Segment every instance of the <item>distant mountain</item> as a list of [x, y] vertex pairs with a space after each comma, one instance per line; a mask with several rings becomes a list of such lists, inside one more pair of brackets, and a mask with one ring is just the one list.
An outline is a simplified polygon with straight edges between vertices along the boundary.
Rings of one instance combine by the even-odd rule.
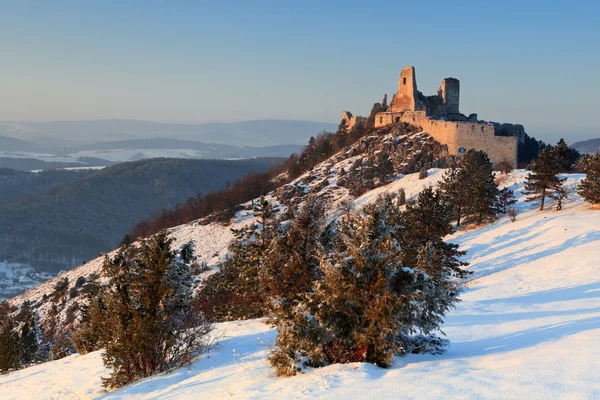
[[238, 146], [163, 138], [137, 139], [94, 143], [69, 147], [65, 146], [61, 149], [40, 147], [33, 151], [26, 149], [38, 146], [29, 142], [6, 138], [14, 141], [12, 146], [0, 147], [0, 168], [9, 168], [19, 170], [36, 170], [93, 166], [106, 166], [121, 162], [163, 157], [170, 158], [203, 159], [239, 159], [261, 157], [288, 157], [293, 153], [299, 153], [302, 149], [301, 145], [288, 144], [259, 147], [255, 146]]
[[161, 138], [165, 138], [242, 146], [266, 146], [286, 144], [305, 144], [309, 137], [323, 130], [335, 130], [338, 125], [331, 123], [308, 121], [280, 120], [265, 120], [245, 121], [229, 123], [177, 124], [130, 120], [98, 120], [92, 121], [19, 122], [0, 122], [0, 135], [29, 140], [44, 146], [55, 148], [66, 145], [79, 144], [79, 145], [110, 141]]
[[581, 153], [595, 153], [600, 151], [600, 138], [594, 138], [596, 139], [591, 139], [574, 143], [571, 146]]
[[27, 141], [5, 136], [0, 136], [0, 151], [19, 151], [38, 152], [42, 149], [40, 145]]
[[0, 206], [0, 261], [34, 267], [39, 271], [55, 271], [72, 267], [97, 256], [99, 252], [113, 249], [135, 223], [163, 209], [170, 209], [198, 193], [206, 193], [220, 189], [249, 172], [262, 172], [283, 160], [281, 159], [254, 159], [233, 161], [223, 160], [192, 160], [156, 158], [135, 162], [121, 163], [101, 170], [84, 173], [80, 179], [61, 184], [54, 184], [58, 179], [69, 180], [70, 176], [65, 174], [52, 178], [42, 175], [44, 179], [55, 182], [31, 183], [39, 177], [29, 174], [16, 173], [12, 175], [5, 171], [4, 177], [0, 177], [0, 191], [22, 192], [23, 196], [17, 198], [9, 193]]

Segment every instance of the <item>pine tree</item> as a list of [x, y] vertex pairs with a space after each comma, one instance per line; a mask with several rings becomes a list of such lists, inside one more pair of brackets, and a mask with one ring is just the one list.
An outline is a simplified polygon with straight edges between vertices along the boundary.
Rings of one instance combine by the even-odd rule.
[[342, 119], [340, 123], [336, 132], [336, 134], [341, 135], [347, 135], [349, 131], [347, 123], [348, 122], [344, 119]]
[[302, 334], [295, 322], [295, 313], [299, 304], [312, 289], [313, 282], [320, 277], [320, 256], [322, 249], [321, 236], [324, 224], [324, 205], [322, 201], [314, 197], [309, 197], [305, 202], [301, 210], [296, 213], [288, 228], [279, 235], [265, 255], [261, 283], [263, 289], [269, 298], [268, 306], [270, 323], [277, 327], [278, 335], [276, 342], [276, 349], [270, 358], [282, 370], [281, 375], [288, 375], [294, 371], [293, 360], [295, 345], [293, 338]]
[[467, 197], [467, 193], [464, 189], [466, 178], [465, 180], [463, 171], [456, 167], [452, 167], [446, 172], [440, 185], [440, 187], [448, 204], [452, 206], [457, 225], [457, 227], [460, 227], [462, 220], [464, 210], [468, 202]]
[[572, 165], [576, 162], [579, 155], [577, 151], [569, 147], [566, 143], [562, 137], [557, 144], [551, 148], [551, 152], [554, 154], [557, 164], [557, 173], [563, 173], [570, 172], [572, 168]]
[[586, 176], [580, 183], [578, 189], [578, 194], [591, 204], [600, 204], [600, 153], [596, 154], [591, 156], [586, 161], [585, 170]]
[[342, 119], [340, 123], [336, 132], [336, 137], [337, 143], [339, 148], [344, 148], [346, 145], [348, 141], [349, 130], [345, 119]]
[[365, 127], [363, 123], [361, 122], [357, 122], [354, 126], [350, 132], [349, 136], [350, 136], [351, 141], [354, 142], [358, 141], [365, 133]]
[[446, 203], [444, 195], [438, 190], [429, 187], [420, 192], [414, 203], [408, 205], [405, 212], [398, 215], [399, 221], [394, 223], [400, 228], [394, 231], [394, 236], [402, 250], [403, 263], [408, 266], [416, 265], [422, 248], [429, 244], [443, 257], [444, 267], [449, 269], [458, 278], [464, 278], [469, 274], [463, 267], [469, 264], [458, 261], [459, 257], [464, 256], [464, 252], [458, 250], [458, 245], [445, 242], [443, 238], [455, 232], [455, 228], [451, 225], [452, 217], [451, 207]]
[[502, 213], [506, 213], [508, 208], [517, 202], [514, 195], [514, 191], [507, 187], [500, 190], [498, 197], [497, 203], [497, 207]]
[[[314, 282], [312, 291], [299, 298], [286, 317], [282, 317], [278, 324], [279, 337], [269, 359], [279, 375], [293, 375], [304, 366], [317, 367], [333, 363], [368, 362], [384, 367], [389, 365], [395, 354], [411, 352], [441, 352], [447, 341], [437, 338], [432, 332], [438, 329], [446, 312], [456, 304], [466, 272], [461, 270], [456, 247], [445, 247], [439, 234], [452, 229], [449, 223], [451, 216], [444, 219], [445, 223], [430, 227], [431, 218], [420, 225], [432, 240], [428, 241], [415, 252], [413, 265], [406, 264], [412, 258], [404, 256], [404, 249], [399, 238], [407, 226], [392, 196], [385, 196], [364, 208], [362, 213], [337, 222], [335, 229], [328, 234], [330, 244], [321, 248], [320, 267], [322, 278]], [[439, 207], [445, 207], [438, 194], [429, 189], [418, 208], [407, 221], [414, 222], [421, 211], [424, 216], [430, 209], [424, 205], [436, 202]]]
[[221, 265], [221, 273], [209, 277], [201, 292], [200, 296], [203, 302], [208, 305], [217, 320], [231, 320], [263, 317], [265, 309], [265, 293], [261, 290], [260, 281], [263, 254], [279, 231], [276, 209], [263, 197], [253, 204], [253, 213], [258, 222], [258, 226], [247, 226], [241, 229], [232, 229], [235, 238], [230, 247], [230, 257]]
[[485, 221], [490, 221], [495, 219], [498, 212], [496, 205], [499, 191], [493, 172], [493, 166], [489, 159], [487, 153], [483, 151], [469, 150], [464, 156], [461, 168], [463, 178], [463, 185], [462, 189], [466, 194], [467, 200], [465, 208], [465, 216], [467, 221], [479, 224]]
[[16, 328], [15, 323], [9, 312], [9, 307], [7, 302], [2, 302], [0, 305], [0, 374], [4, 374], [19, 368], [19, 337], [15, 330]]
[[24, 366], [28, 366], [39, 359], [39, 346], [38, 339], [39, 329], [37, 325], [37, 315], [32, 312], [22, 324], [19, 342], [19, 348], [20, 352], [19, 356], [21, 364]]
[[103, 379], [106, 388], [118, 387], [134, 380], [177, 367], [189, 362], [205, 345], [205, 336], [210, 330], [210, 326], [201, 314], [194, 314], [192, 306], [192, 289], [191, 266], [185, 263], [181, 253], [171, 250], [172, 241], [163, 230], [153, 237], [141, 242], [138, 248], [122, 247], [114, 258], [106, 258], [102, 271], [111, 279], [104, 297], [106, 306], [107, 326], [111, 328], [105, 343], [106, 347], [103, 359], [106, 367], [112, 369], [111, 377]]
[[537, 159], [532, 164], [532, 173], [529, 173], [525, 185], [525, 194], [530, 195], [526, 200], [527, 202], [540, 201], [540, 212], [544, 209], [546, 197], [554, 191], [561, 187], [562, 183], [565, 179], [559, 179], [556, 175], [558, 172], [558, 164], [554, 153], [550, 150], [546, 149], [542, 149], [539, 154]]
[[376, 170], [376, 176], [378, 177], [380, 184], [386, 183], [391, 176], [395, 173], [394, 165], [388, 153], [383, 152], [378, 154], [378, 158]]

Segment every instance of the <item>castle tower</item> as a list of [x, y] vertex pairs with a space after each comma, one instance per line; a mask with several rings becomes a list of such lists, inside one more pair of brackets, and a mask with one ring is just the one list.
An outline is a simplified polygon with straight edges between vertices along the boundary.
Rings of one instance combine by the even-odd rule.
[[442, 100], [444, 108], [446, 114], [459, 114], [459, 108], [460, 86], [459, 80], [454, 78], [445, 78], [442, 82], [437, 94]]
[[421, 111], [423, 107], [417, 96], [417, 87], [415, 70], [413, 66], [409, 66], [402, 69], [398, 85], [398, 91], [390, 104], [390, 111], [396, 112], [405, 111]]

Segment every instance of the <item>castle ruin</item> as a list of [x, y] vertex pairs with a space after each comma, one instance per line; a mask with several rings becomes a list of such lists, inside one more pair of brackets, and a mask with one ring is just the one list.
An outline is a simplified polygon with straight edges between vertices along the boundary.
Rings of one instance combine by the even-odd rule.
[[502, 124], [477, 120], [477, 113], [466, 116], [459, 111], [460, 89], [460, 83], [458, 79], [452, 78], [444, 78], [435, 96], [425, 96], [418, 91], [415, 70], [411, 65], [402, 69], [398, 85], [398, 90], [388, 105], [386, 94], [381, 103], [375, 103], [368, 117], [354, 116], [348, 111], [342, 111], [342, 117], [350, 128], [358, 123], [369, 124], [377, 128], [400, 123], [409, 123], [420, 127], [439, 142], [447, 146], [450, 155], [460, 155], [470, 149], [483, 150], [487, 153], [492, 163], [507, 161], [516, 168], [518, 143], [524, 139], [525, 133], [522, 125]]

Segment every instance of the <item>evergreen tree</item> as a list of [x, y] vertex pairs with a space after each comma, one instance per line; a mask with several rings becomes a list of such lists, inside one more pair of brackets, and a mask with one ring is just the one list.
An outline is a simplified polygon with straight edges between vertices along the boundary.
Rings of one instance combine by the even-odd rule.
[[586, 176], [580, 183], [578, 190], [579, 195], [591, 204], [600, 204], [600, 153], [591, 156], [586, 160], [585, 169]]
[[111, 377], [103, 379], [104, 385], [109, 388], [118, 387], [135, 380], [177, 367], [190, 362], [193, 356], [203, 349], [205, 336], [210, 330], [210, 326], [201, 314], [194, 313], [192, 306], [192, 285], [191, 266], [185, 263], [180, 252], [176, 252], [171, 249], [172, 241], [164, 230], [153, 237], [141, 242], [139, 248], [121, 248], [115, 258], [105, 258], [103, 272], [111, 279], [104, 297], [106, 308], [107, 324], [110, 328], [103, 358], [106, 367], [112, 369]]
[[566, 143], [562, 137], [557, 144], [551, 148], [551, 150], [555, 157], [557, 164], [557, 173], [563, 173], [570, 172], [574, 163], [578, 160], [579, 154], [575, 149], [569, 147]]
[[457, 226], [460, 227], [462, 220], [464, 210], [468, 202], [466, 190], [463, 189], [466, 184], [464, 174], [460, 168], [452, 167], [446, 172], [440, 185], [440, 187], [444, 194], [446, 201], [452, 206], [454, 215], [456, 219]]
[[550, 150], [544, 149], [540, 151], [537, 159], [532, 164], [532, 172], [528, 174], [525, 186], [525, 194], [530, 195], [526, 200], [527, 202], [539, 201], [540, 205], [540, 211], [544, 209], [546, 197], [554, 191], [561, 188], [562, 182], [566, 179], [559, 179], [556, 175], [558, 172], [558, 166], [555, 154]]
[[[452, 249], [440, 246], [440, 241], [433, 240], [418, 248], [414, 265], [407, 264], [411, 258], [405, 257], [401, 242], [397, 239], [406, 226], [396, 204], [390, 195], [364, 208], [362, 214], [338, 221], [335, 231], [329, 234], [331, 244], [321, 248], [321, 278], [314, 282], [312, 291], [302, 296], [278, 325], [279, 336], [269, 359], [279, 375], [293, 375], [303, 366], [323, 366], [331, 363], [370, 362], [383, 367], [390, 365], [394, 355], [415, 351], [441, 352], [446, 343], [431, 333], [438, 329], [446, 312], [457, 302], [465, 271], [460, 271], [456, 248], [452, 255], [446, 252]], [[449, 219], [445, 219], [447, 226], [424, 227], [431, 237], [437, 236], [434, 232], [446, 232], [449, 228]], [[434, 198], [441, 207], [440, 195], [430, 189], [423, 199], [423, 204]], [[417, 217], [417, 209], [409, 220]], [[432, 221], [427, 220], [422, 227]]]
[[361, 122], [357, 122], [350, 132], [350, 138], [353, 143], [359, 140], [365, 133], [365, 127], [363, 123]]
[[15, 323], [9, 312], [9, 307], [7, 302], [0, 303], [0, 374], [4, 374], [19, 368], [19, 337], [15, 330]]
[[202, 300], [214, 314], [216, 320], [230, 320], [256, 318], [263, 316], [265, 309], [265, 294], [261, 289], [260, 278], [263, 261], [263, 254], [279, 231], [279, 225], [276, 211], [270, 203], [263, 198], [253, 204], [254, 215], [258, 222], [258, 226], [247, 226], [241, 229], [232, 229], [235, 238], [230, 247], [230, 256], [221, 267], [221, 273], [209, 277], [200, 294]]
[[340, 149], [345, 147], [348, 141], [349, 130], [347, 124], [346, 120], [342, 119], [340, 123], [336, 132], [336, 138], [338, 146]]
[[324, 221], [324, 205], [322, 201], [314, 197], [309, 197], [300, 211], [296, 213], [288, 228], [274, 241], [265, 256], [264, 267], [261, 281], [263, 289], [269, 298], [269, 322], [278, 328], [278, 336], [276, 342], [277, 351], [270, 357], [274, 360], [279, 359], [285, 362], [285, 369], [294, 367], [284, 361], [290, 361], [295, 351], [287, 346], [294, 346], [292, 338], [302, 334], [302, 330], [295, 324], [295, 311], [308, 292], [312, 291], [312, 283], [320, 277], [320, 255], [322, 251], [321, 235], [323, 231]]
[[507, 187], [500, 190], [498, 197], [497, 203], [497, 207], [500, 212], [506, 213], [508, 208], [517, 202], [514, 195], [514, 191]]
[[340, 123], [336, 132], [336, 134], [337, 134], [341, 136], [346, 135], [350, 132], [349, 131], [346, 119], [342, 119]]
[[23, 366], [27, 366], [38, 360], [39, 345], [38, 341], [39, 329], [37, 325], [37, 315], [32, 313], [31, 313], [23, 323], [21, 328], [21, 332], [19, 340], [19, 347], [20, 353], [19, 355], [20, 361]]
[[81, 314], [79, 327], [73, 336], [73, 340], [76, 351], [82, 354], [97, 350], [106, 346], [107, 341], [110, 340], [110, 326], [108, 326], [108, 317], [107, 310], [103, 297], [109, 293], [106, 287], [93, 286], [86, 294], [87, 301], [81, 305]]
[[460, 167], [450, 169], [446, 174], [440, 186], [443, 191], [448, 202], [453, 206], [458, 226], [460, 226], [463, 217], [469, 222], [478, 223], [495, 219], [498, 212], [496, 205], [499, 189], [492, 171], [493, 167], [487, 154], [483, 151], [478, 151], [471, 149], [465, 153]]
[[498, 210], [496, 204], [499, 191], [493, 172], [493, 166], [489, 159], [487, 153], [483, 151], [470, 150], [465, 154], [461, 168], [463, 182], [462, 189], [466, 194], [465, 216], [467, 221], [479, 224], [485, 221], [495, 220]]
[[402, 250], [402, 257], [404, 265], [410, 266], [418, 264], [419, 253], [428, 243], [441, 256], [445, 268], [451, 271], [458, 278], [465, 278], [469, 273], [461, 267], [469, 265], [458, 260], [458, 258], [466, 253], [458, 250], [458, 245], [445, 242], [443, 238], [455, 232], [451, 223], [452, 219], [451, 207], [447, 204], [441, 191], [429, 187], [420, 192], [414, 203], [407, 205], [406, 211], [397, 216], [399, 222], [391, 222], [399, 227], [394, 233], [394, 237]]
[[376, 175], [380, 182], [382, 184], [386, 183], [390, 177], [394, 175], [395, 171], [394, 169], [394, 165], [388, 153], [383, 152], [378, 154], [378, 159], [376, 171]]

